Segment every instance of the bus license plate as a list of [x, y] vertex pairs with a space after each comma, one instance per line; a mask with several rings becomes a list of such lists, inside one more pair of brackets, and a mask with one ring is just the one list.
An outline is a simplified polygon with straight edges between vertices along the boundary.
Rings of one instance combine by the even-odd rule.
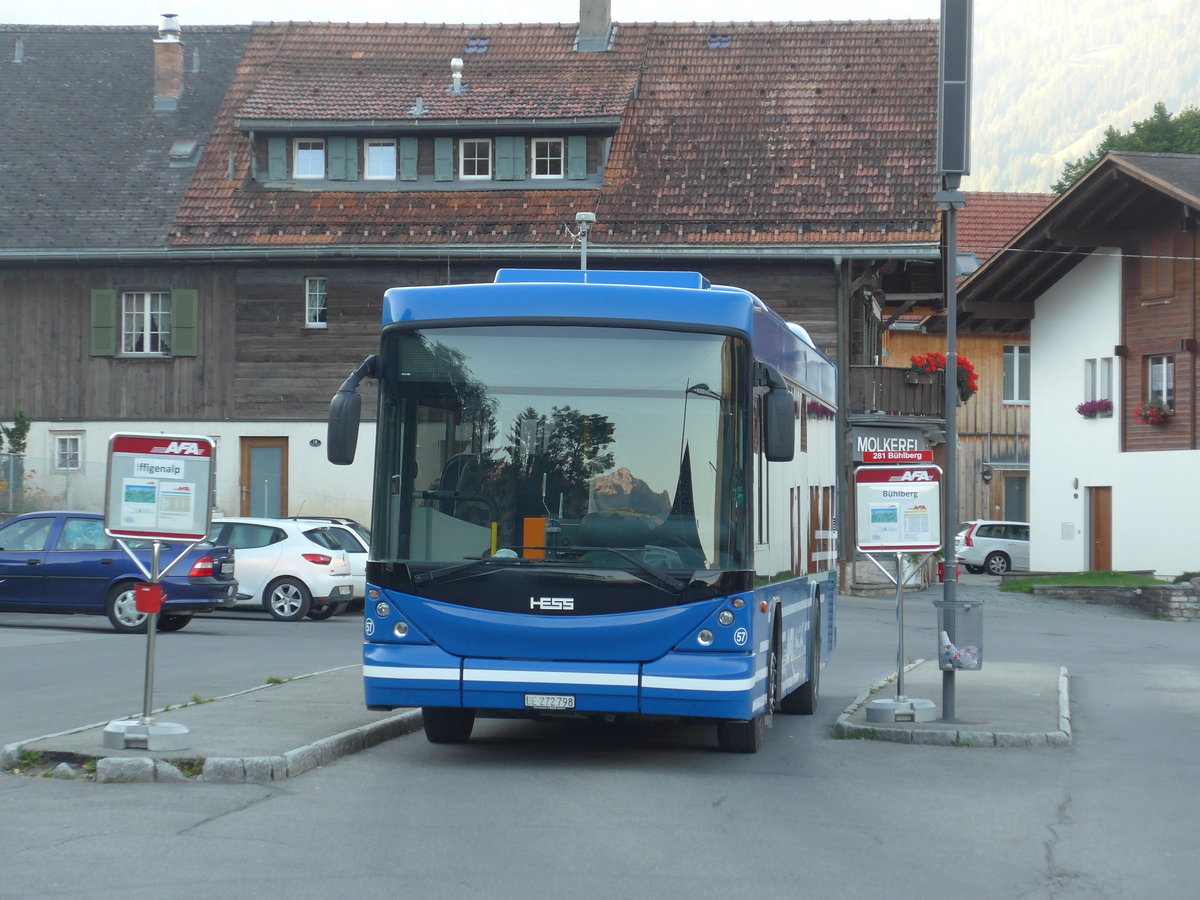
[[525, 708], [559, 710], [575, 709], [575, 697], [571, 695], [560, 695], [526, 694], [524, 698]]

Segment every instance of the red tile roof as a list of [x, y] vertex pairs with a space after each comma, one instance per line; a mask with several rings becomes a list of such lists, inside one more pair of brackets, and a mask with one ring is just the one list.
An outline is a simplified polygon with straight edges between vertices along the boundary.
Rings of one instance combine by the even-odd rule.
[[[937, 243], [935, 159], [937, 30], [936, 22], [887, 22], [619, 25], [611, 52], [575, 53], [576, 25], [465, 26], [282, 24], [257, 25], [180, 213], [172, 243], [178, 246], [382, 244], [561, 244], [577, 210], [597, 212], [593, 242], [645, 246], [691, 244], [710, 246]], [[418, 95], [434, 117], [447, 119], [622, 116], [599, 189], [322, 192], [268, 189], [249, 180], [250, 146], [234, 120], [407, 119]], [[464, 94], [447, 94], [452, 56], [464, 58]], [[489, 37], [486, 53], [466, 53], [468, 38]], [[709, 49], [709, 38], [716, 33], [730, 36], [727, 49]]]
[[959, 214], [957, 222], [957, 241], [959, 253], [974, 253], [981, 265], [1002, 249], [1059, 195], [1051, 193], [966, 192], [967, 204]]

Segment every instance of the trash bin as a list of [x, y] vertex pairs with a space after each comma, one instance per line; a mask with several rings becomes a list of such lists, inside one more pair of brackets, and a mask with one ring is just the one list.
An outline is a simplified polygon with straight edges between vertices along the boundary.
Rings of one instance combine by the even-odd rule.
[[983, 647], [982, 632], [982, 620], [983, 604], [982, 600], [952, 601], [932, 601], [937, 611], [937, 629], [939, 637], [938, 657], [940, 670], [979, 670], [982, 666]]

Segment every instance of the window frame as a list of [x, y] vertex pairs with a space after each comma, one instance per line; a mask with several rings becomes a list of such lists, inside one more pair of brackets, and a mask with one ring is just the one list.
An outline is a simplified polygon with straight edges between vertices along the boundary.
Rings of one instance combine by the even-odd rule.
[[[1149, 401], [1158, 400], [1164, 403], [1168, 410], [1174, 412], [1174, 370], [1175, 366], [1173, 354], [1153, 354], [1146, 357], [1144, 400]], [[1161, 386], [1155, 388], [1155, 369], [1162, 367]]]
[[[397, 140], [393, 138], [368, 138], [363, 140], [363, 180], [392, 181], [397, 180], [399, 153]], [[372, 149], [390, 148], [391, 154], [391, 161], [390, 174], [372, 174]]]
[[[567, 156], [567, 142], [565, 137], [535, 137], [530, 139], [530, 178], [538, 180], [562, 180], [566, 178]], [[539, 161], [548, 163], [557, 162], [558, 168], [558, 174], [538, 174]], [[557, 156], [539, 155], [539, 145], [549, 145], [558, 144], [558, 151]]]
[[[83, 455], [84, 441], [82, 432], [52, 432], [54, 469], [63, 472], [75, 472], [83, 469], [84, 459]], [[74, 446], [73, 455], [74, 465], [63, 465], [64, 457], [64, 445], [68, 445], [73, 442]], [[68, 459], [72, 451], [67, 451]]]
[[1006, 344], [1003, 348], [1003, 403], [1007, 405], [1030, 405], [1031, 348], [1029, 344]]
[[[491, 138], [461, 138], [458, 142], [458, 179], [466, 181], [477, 181], [492, 180], [494, 169], [494, 146]], [[482, 145], [487, 148], [486, 162], [487, 174], [466, 174], [468, 159], [477, 169], [484, 157], [477, 155], [467, 156], [467, 146], [477, 146]]]
[[[296, 180], [323, 180], [327, 178], [328, 156], [328, 147], [327, 140], [322, 137], [295, 137], [292, 143], [292, 177]], [[318, 149], [320, 153], [320, 174], [315, 174], [301, 171], [301, 152], [312, 153]]]
[[[171, 356], [172, 334], [171, 327], [172, 305], [172, 295], [170, 290], [122, 290], [119, 294], [120, 340], [117, 356], [130, 358]], [[136, 303], [139, 298], [144, 302], [144, 309], [129, 309], [130, 302]], [[143, 344], [143, 349], [136, 349], [139, 342]], [[153, 349], [144, 349], [147, 345], [152, 346], [157, 344]]]
[[[1113, 401], [1113, 357], [1100, 357], [1084, 359], [1084, 401], [1089, 402], [1104, 400]], [[1099, 417], [1111, 417], [1113, 412], [1111, 411], [1098, 413]]]
[[[328, 291], [327, 278], [318, 276], [305, 277], [305, 327], [311, 329], [324, 329], [328, 327]], [[319, 298], [319, 305], [314, 304], [314, 300]]]

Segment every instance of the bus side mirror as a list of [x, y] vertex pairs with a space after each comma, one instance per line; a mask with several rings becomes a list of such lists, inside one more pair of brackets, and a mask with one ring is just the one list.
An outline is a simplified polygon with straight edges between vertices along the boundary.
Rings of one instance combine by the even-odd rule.
[[354, 391], [339, 390], [331, 400], [328, 420], [327, 443], [327, 458], [329, 462], [338, 465], [348, 465], [353, 463], [355, 457], [361, 413], [361, 395]]
[[792, 395], [786, 387], [773, 386], [765, 396], [765, 432], [764, 439], [766, 460], [770, 462], [790, 462], [795, 456], [795, 405]]

